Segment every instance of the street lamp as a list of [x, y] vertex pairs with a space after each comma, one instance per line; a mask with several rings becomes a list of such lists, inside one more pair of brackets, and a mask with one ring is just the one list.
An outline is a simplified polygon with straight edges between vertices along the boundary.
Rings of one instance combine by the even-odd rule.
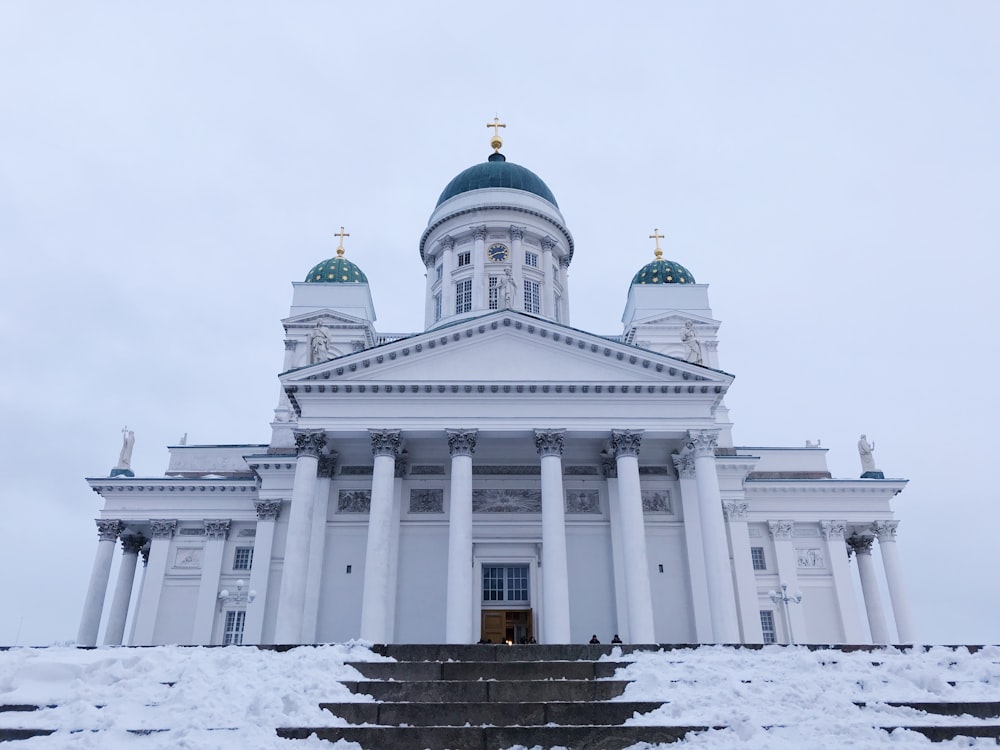
[[256, 597], [256, 591], [252, 590], [244, 591], [246, 583], [243, 579], [236, 580], [236, 589], [235, 593], [230, 593], [229, 589], [224, 589], [219, 592], [218, 598], [221, 603], [230, 605], [235, 604], [245, 604], [252, 603]]
[[789, 596], [787, 590], [787, 583], [781, 582], [781, 594], [771, 589], [769, 596], [772, 602], [777, 605], [779, 602], [783, 603], [783, 607], [788, 631], [790, 645], [794, 645], [794, 640], [789, 608], [789, 602], [793, 602], [797, 604], [801, 603], [802, 597], [801, 593], [797, 593], [793, 596]]

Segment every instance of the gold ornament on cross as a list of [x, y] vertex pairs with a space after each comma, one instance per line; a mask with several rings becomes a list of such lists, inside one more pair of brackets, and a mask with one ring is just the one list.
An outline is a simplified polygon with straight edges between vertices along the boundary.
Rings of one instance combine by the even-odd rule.
[[498, 117], [495, 115], [493, 123], [487, 123], [487, 128], [494, 128], [494, 134], [490, 141], [491, 146], [495, 152], [498, 152], [503, 143], [502, 139], [499, 136], [499, 128], [507, 128], [506, 124], [500, 122]]
[[339, 243], [336, 251], [338, 257], [342, 257], [345, 253], [345, 249], [343, 246], [343, 241], [344, 237], [348, 237], [351, 235], [345, 232], [342, 225], [339, 232], [333, 234], [339, 238]]
[[648, 237], [654, 239], [656, 243], [654, 254], [657, 259], [662, 259], [663, 252], [660, 246], [659, 240], [664, 238], [666, 236], [659, 233], [658, 228], [654, 228], [654, 233]]

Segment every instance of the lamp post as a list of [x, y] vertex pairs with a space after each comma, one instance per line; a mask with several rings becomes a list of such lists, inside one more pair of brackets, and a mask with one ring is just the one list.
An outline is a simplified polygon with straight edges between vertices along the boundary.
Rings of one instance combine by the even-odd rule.
[[218, 599], [222, 605], [229, 604], [243, 605], [254, 602], [256, 596], [256, 590], [243, 591], [246, 584], [243, 579], [236, 580], [236, 589], [235, 593], [230, 593], [229, 589], [224, 589], [219, 592]]
[[769, 596], [772, 602], [777, 605], [779, 602], [783, 603], [783, 607], [787, 626], [788, 628], [789, 644], [794, 646], [794, 640], [790, 615], [789, 606], [789, 602], [793, 602], [797, 604], [801, 603], [802, 597], [801, 593], [797, 593], [793, 596], [789, 596], [787, 590], [787, 583], [781, 582], [781, 594], [771, 589]]

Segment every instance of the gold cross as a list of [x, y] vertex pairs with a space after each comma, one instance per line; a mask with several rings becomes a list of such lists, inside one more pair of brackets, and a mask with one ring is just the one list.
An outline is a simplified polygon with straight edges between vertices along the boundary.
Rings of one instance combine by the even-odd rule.
[[500, 123], [499, 118], [495, 116], [493, 123], [488, 123], [487, 127], [494, 127], [494, 137], [498, 137], [499, 133], [499, 128], [506, 128], [506, 124]]
[[342, 256], [345, 250], [343, 246], [343, 238], [351, 235], [345, 232], [342, 225], [339, 233], [334, 233], [334, 236], [337, 236], [339, 238], [339, 242], [337, 250], [337, 255]]
[[659, 240], [666, 236], [658, 233], [658, 228], [654, 228], [654, 233], [648, 237], [654, 239], [656, 243], [656, 247], [654, 253], [657, 258], [660, 258], [662, 255], [662, 249], [661, 251]]

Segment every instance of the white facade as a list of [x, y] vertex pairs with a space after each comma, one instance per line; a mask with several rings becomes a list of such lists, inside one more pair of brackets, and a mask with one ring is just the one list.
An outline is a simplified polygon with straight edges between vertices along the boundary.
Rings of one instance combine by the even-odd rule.
[[[269, 445], [173, 446], [165, 477], [87, 479], [103, 498], [98, 547], [78, 640], [82, 644], [314, 643], [352, 639], [404, 643], [527, 640], [555, 643], [619, 637], [626, 642], [909, 642], [915, 635], [895, 546], [896, 523], [890, 500], [907, 484], [903, 479], [831, 479], [824, 449], [735, 446], [724, 398], [733, 377], [720, 369], [718, 329], [704, 283], [635, 283], [628, 292], [621, 336], [602, 336], [569, 328], [568, 273], [574, 242], [555, 203], [532, 190], [475, 185], [439, 202], [419, 243], [428, 278], [423, 333], [379, 334], [367, 283], [295, 283], [285, 338], [280, 391]], [[784, 583], [803, 599], [786, 607], [768, 595]], [[125, 555], [117, 582], [108, 580], [117, 539]], [[877, 567], [882, 565], [889, 596], [883, 599]]]

